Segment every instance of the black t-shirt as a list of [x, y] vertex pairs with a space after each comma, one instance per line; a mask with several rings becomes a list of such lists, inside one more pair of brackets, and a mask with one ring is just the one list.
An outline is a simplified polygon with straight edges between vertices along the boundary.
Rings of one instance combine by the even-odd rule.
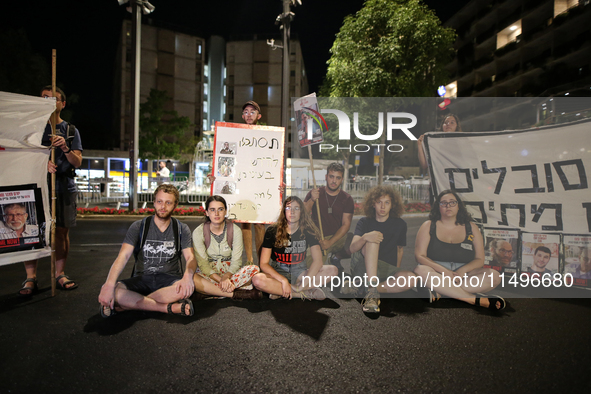
[[362, 236], [367, 233], [374, 231], [378, 231], [382, 233], [384, 238], [379, 247], [379, 259], [391, 265], [397, 265], [397, 258], [398, 246], [406, 246], [406, 242], [407, 224], [403, 219], [391, 216], [384, 222], [378, 222], [375, 218], [364, 217], [359, 220], [356, 227], [354, 235]]
[[277, 226], [270, 226], [266, 231], [262, 247], [267, 248], [272, 250], [271, 259], [280, 263], [289, 264], [298, 264], [305, 260], [306, 256], [306, 248], [319, 244], [317, 239], [312, 234], [305, 232], [304, 238], [300, 229], [291, 235], [288, 246], [283, 248], [279, 248], [275, 247]]
[[[321, 214], [323, 235], [328, 236], [333, 235], [339, 230], [342, 225], [343, 214], [345, 213], [353, 215], [354, 211], [354, 200], [349, 194], [341, 190], [337, 196], [331, 196], [326, 193], [326, 187], [319, 187], [319, 198], [318, 200]], [[312, 218], [317, 227], [321, 227], [319, 225], [317, 208], [313, 207], [311, 212]], [[303, 202], [306, 202], [311, 199], [311, 192], [309, 191]], [[328, 213], [330, 207], [332, 213]]]

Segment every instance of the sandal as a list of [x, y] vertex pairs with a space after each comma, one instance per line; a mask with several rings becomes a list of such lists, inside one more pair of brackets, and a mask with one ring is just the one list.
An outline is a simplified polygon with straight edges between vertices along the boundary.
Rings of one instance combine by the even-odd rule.
[[[27, 278], [22, 284], [22, 288], [19, 290], [17, 294], [22, 297], [27, 297], [32, 296], [38, 292], [38, 283], [36, 278]], [[33, 287], [25, 285], [30, 282], [33, 283]], [[23, 291], [27, 291], [24, 294]]]
[[116, 310], [114, 308], [112, 309], [108, 306], [104, 306], [101, 304], [99, 305], [100, 315], [104, 318], [108, 318], [113, 316], [117, 314]]
[[420, 298], [429, 303], [433, 303], [440, 300], [440, 294], [426, 286], [416, 286], [416, 291]]
[[[74, 281], [70, 279], [67, 275], [63, 274], [65, 275], [61, 275], [56, 278], [56, 285], [59, 289], [68, 291], [71, 290], [78, 288], [78, 284]], [[63, 278], [64, 278], [68, 279], [62, 284], [59, 280]], [[72, 284], [73, 282], [73, 285], [66, 287], [68, 284]]]
[[[499, 311], [505, 308], [506, 306], [506, 302], [502, 297], [495, 295], [488, 295], [480, 293], [476, 294], [482, 297], [476, 297], [475, 300], [475, 305], [477, 306], [481, 306], [480, 302], [480, 298], [488, 298], [489, 302], [488, 310], [489, 309], [495, 311]], [[498, 301], [500, 303], [500, 307], [498, 309], [496, 305]]]
[[[193, 316], [194, 312], [193, 304], [191, 300], [189, 299], [185, 299], [179, 302], [169, 303], [167, 307], [167, 309], [168, 313], [174, 315], [189, 316]], [[172, 305], [177, 303], [181, 304], [181, 306], [180, 313], [174, 313], [172, 310]], [[185, 312], [186, 306], [186, 305], [190, 305], [190, 310], [188, 314]]]

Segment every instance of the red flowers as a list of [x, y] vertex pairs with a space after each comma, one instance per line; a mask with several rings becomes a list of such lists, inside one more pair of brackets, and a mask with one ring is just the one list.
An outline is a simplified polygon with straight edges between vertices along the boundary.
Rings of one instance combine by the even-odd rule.
[[[83, 215], [151, 215], [155, 213], [155, 210], [152, 208], [142, 208], [135, 211], [128, 211], [127, 209], [123, 209], [105, 208], [99, 209], [99, 207], [92, 208], [77, 208], [78, 214]], [[173, 215], [178, 216], [205, 216], [205, 209], [202, 207], [195, 208], [193, 207], [187, 208], [183, 207], [179, 207], [174, 210]]]

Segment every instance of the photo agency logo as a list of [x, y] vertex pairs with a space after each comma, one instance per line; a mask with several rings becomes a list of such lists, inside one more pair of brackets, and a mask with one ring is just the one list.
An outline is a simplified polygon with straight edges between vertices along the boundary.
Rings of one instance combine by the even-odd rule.
[[[378, 154], [381, 150], [394, 153], [400, 152], [405, 148], [400, 144], [391, 143], [394, 133], [399, 130], [410, 140], [414, 141], [418, 140], [410, 130], [417, 125], [417, 117], [411, 113], [407, 112], [381, 112], [366, 114], [370, 116], [377, 116], [377, 132], [375, 129], [371, 130], [367, 126], [365, 130], [360, 129], [360, 120], [359, 112], [353, 112], [353, 123], [350, 118], [344, 111], [337, 109], [320, 109], [321, 114], [331, 114], [337, 117], [338, 125], [338, 134], [339, 144], [320, 143], [319, 147], [320, 153], [331, 150], [355, 152], [368, 152], [372, 149], [377, 149]], [[383, 133], [386, 133], [386, 143], [380, 143]], [[360, 105], [361, 108], [377, 108], [373, 105]], [[355, 144], [351, 143], [352, 140], [360, 140], [366, 142]]]

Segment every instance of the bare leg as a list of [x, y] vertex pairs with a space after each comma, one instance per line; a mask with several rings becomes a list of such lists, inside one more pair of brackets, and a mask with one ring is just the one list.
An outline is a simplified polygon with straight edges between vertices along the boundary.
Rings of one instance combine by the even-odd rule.
[[194, 274], [193, 280], [195, 285], [195, 291], [200, 293], [214, 296], [219, 297], [224, 297], [233, 298], [233, 292], [225, 292], [219, 287], [208, 280], [204, 278], [198, 274]]
[[[37, 260], [30, 260], [32, 261], [28, 261], [24, 262], [25, 269], [26, 271], [27, 279], [36, 279], [37, 265]], [[27, 282], [24, 286], [25, 289], [19, 291], [19, 293], [26, 296], [32, 294], [35, 286], [36, 285], [32, 282]]]
[[[299, 277], [297, 281], [297, 288], [300, 290], [306, 290], [315, 287], [325, 287], [325, 284], [331, 283], [331, 278], [338, 275], [338, 268], [333, 265], [324, 265], [315, 276], [311, 277], [307, 277], [308, 269], [302, 274]], [[305, 276], [305, 280], [303, 279]]]
[[367, 242], [362, 249], [362, 253], [364, 257], [367, 276], [371, 278], [373, 276], [377, 277], [377, 270], [379, 251], [379, 244], [377, 243]]
[[378, 288], [378, 292], [383, 293], [400, 293], [411, 289], [417, 286], [420, 282], [421, 278], [413, 273], [409, 271], [400, 271], [394, 275], [394, 277], [379, 284]]
[[[270, 294], [282, 296], [283, 295], [282, 284], [277, 280], [273, 278], [269, 275], [265, 273], [259, 273], [252, 278], [252, 283], [257, 289]], [[301, 293], [296, 290], [292, 284], [292, 298], [301, 296]]]
[[[167, 313], [167, 307], [169, 303], [175, 303], [181, 299], [174, 286], [169, 286], [158, 290], [147, 296], [142, 296], [141, 294], [128, 290], [123, 283], [118, 283], [116, 290], [116, 305], [122, 310], [136, 310], [153, 311]], [[175, 304], [172, 309], [174, 313], [180, 313], [181, 304]], [[187, 305], [185, 311], [188, 314], [191, 308]]]
[[[462, 286], [449, 286], [449, 277], [446, 278], [444, 283], [444, 276], [428, 266], [424, 265], [418, 265], [415, 270], [415, 273], [422, 277], [424, 285], [445, 296], [459, 300], [475, 306], [476, 298], [473, 293], [468, 291]], [[480, 305], [486, 308], [489, 306], [488, 298], [480, 298]], [[485, 289], [490, 290], [491, 287], [480, 286], [476, 289]], [[479, 272], [482, 276], [483, 271], [475, 270], [471, 272]], [[434, 286], [433, 283], [438, 284], [438, 286]], [[464, 283], [465, 279], [462, 279], [462, 283]], [[469, 288], [470, 290], [474, 290], [474, 288]], [[456, 280], [458, 284], [460, 282]]]
[[[69, 251], [70, 244], [69, 237], [69, 229], [61, 227], [56, 227], [55, 246], [56, 259], [55, 268], [55, 274], [56, 278], [64, 274], [65, 266]], [[60, 279], [60, 284], [63, 284], [68, 280], [65, 278]], [[70, 283], [65, 285], [66, 289], [74, 285], [74, 283]]]
[[244, 248], [246, 255], [247, 264], [252, 264], [253, 260], [252, 238], [251, 227], [251, 223], [241, 223], [240, 227], [242, 231], [243, 241]]

